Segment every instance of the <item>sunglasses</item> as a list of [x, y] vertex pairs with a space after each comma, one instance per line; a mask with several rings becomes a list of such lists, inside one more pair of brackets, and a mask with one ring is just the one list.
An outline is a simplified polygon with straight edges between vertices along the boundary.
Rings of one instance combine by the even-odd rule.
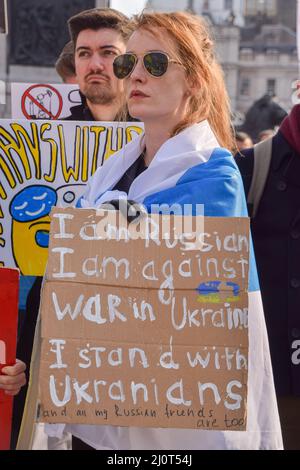
[[[156, 77], [160, 77], [165, 74], [168, 68], [169, 63], [175, 63], [181, 65], [181, 63], [175, 60], [170, 58], [166, 53], [158, 51], [153, 51], [145, 53], [142, 57], [143, 59], [143, 65], [145, 69], [151, 76]], [[126, 53], [116, 57], [113, 63], [113, 68], [115, 76], [119, 79], [123, 79], [129, 77], [133, 71], [138, 61], [138, 56], [133, 53]]]

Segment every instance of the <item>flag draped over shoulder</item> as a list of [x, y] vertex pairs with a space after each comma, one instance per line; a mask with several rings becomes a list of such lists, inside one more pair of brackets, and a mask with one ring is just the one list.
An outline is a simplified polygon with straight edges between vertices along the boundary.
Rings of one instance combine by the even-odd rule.
[[[107, 160], [103, 166], [97, 170], [90, 182], [85, 193], [78, 203], [78, 207], [87, 208], [97, 208], [103, 203], [114, 199], [125, 198], [144, 204], [149, 212], [154, 212], [160, 204], [192, 204], [192, 213], [196, 215], [196, 204], [204, 204], [204, 216], [236, 217], [247, 216], [246, 204], [241, 176], [232, 156], [229, 151], [220, 147], [207, 121], [203, 121], [186, 129], [176, 136], [171, 138], [161, 146], [148, 168], [135, 178], [127, 194], [113, 189], [115, 185], [141, 154], [143, 149], [143, 136], [137, 138]], [[251, 247], [249, 278], [249, 365], [247, 415], [247, 431], [207, 431], [201, 430], [123, 427], [84, 425], [67, 425], [66, 429], [96, 449], [221, 449], [282, 449], [282, 440], [274, 387], [267, 335], [253, 252]], [[64, 429], [65, 425], [46, 425], [47, 434], [60, 437]]]
[[[151, 212], [151, 205], [164, 204], [192, 204], [195, 208], [197, 204], [204, 204], [205, 216], [237, 216], [242, 214], [244, 203], [244, 199], [238, 196], [238, 192], [242, 192], [241, 180], [235, 163], [229, 151], [220, 147], [206, 120], [189, 128], [164, 143], [158, 151], [149, 167], [134, 180], [129, 190], [128, 199], [143, 203]], [[107, 160], [103, 167], [98, 169], [88, 185], [88, 189], [78, 203], [77, 207], [88, 208], [94, 208], [109, 200], [127, 197], [125, 193], [112, 190], [119, 180], [141, 154], [143, 147], [143, 136], [140, 136]]]

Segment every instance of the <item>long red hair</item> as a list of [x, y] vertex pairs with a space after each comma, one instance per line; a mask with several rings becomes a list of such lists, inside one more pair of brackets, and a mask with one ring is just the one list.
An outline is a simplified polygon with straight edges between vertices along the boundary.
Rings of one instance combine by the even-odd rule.
[[229, 97], [227, 93], [222, 69], [216, 59], [214, 49], [214, 43], [211, 38], [208, 27], [204, 18], [184, 12], [176, 12], [172, 13], [143, 13], [134, 17], [130, 24], [130, 30], [144, 29], [153, 34], [155, 29], [166, 31], [176, 47], [175, 57], [182, 63], [185, 69], [187, 79], [193, 87], [193, 93], [189, 102], [189, 109], [185, 118], [174, 129], [172, 135], [175, 135], [187, 127], [202, 120], [207, 119], [213, 130], [221, 146], [231, 149], [235, 148], [230, 117]]

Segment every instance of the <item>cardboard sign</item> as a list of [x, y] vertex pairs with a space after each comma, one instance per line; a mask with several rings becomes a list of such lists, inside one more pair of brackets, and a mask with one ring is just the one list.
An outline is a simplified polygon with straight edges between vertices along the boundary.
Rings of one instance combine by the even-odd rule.
[[[245, 218], [201, 218], [205, 229], [196, 231], [194, 243], [183, 230], [178, 239], [170, 240], [161, 234], [172, 233], [180, 216], [154, 216], [144, 218], [140, 224], [127, 224], [118, 212], [54, 208], [52, 212], [50, 253], [42, 295], [41, 307], [42, 323], [42, 355], [40, 375], [41, 395], [41, 421], [52, 422], [100, 424], [130, 426], [241, 430], [246, 428], [248, 341], [248, 293], [249, 220]], [[165, 223], [172, 227], [166, 232]], [[155, 238], [149, 228], [154, 227]]]
[[63, 206], [74, 205], [85, 190], [85, 186], [89, 178], [106, 159], [144, 131], [141, 123], [49, 121], [23, 121], [1, 120], [0, 129], [0, 264], [9, 267], [18, 267], [23, 275], [44, 275], [47, 260], [50, 220], [49, 214], [53, 205]]
[[29, 83], [11, 83], [11, 99], [12, 119], [36, 119], [51, 120], [62, 119], [71, 115], [71, 108], [81, 104], [81, 99], [78, 85], [74, 84], [47, 84], [39, 83], [35, 84]]
[[[19, 274], [18, 270], [12, 269], [0, 268], [0, 372], [5, 365], [15, 365], [16, 353], [17, 324], [18, 314], [18, 296]], [[13, 397], [8, 396], [0, 388], [0, 450], [5, 450], [10, 448], [10, 441]]]

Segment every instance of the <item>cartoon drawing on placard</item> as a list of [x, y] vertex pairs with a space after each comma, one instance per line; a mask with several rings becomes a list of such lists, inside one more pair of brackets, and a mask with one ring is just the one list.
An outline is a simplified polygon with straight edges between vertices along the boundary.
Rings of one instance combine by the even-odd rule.
[[11, 202], [9, 211], [12, 218], [11, 235], [11, 242], [14, 259], [22, 274], [26, 274], [39, 271], [39, 266], [46, 266], [47, 258], [47, 251], [49, 243], [50, 219], [50, 212], [52, 207], [58, 203], [61, 208], [76, 202], [76, 194], [82, 185], [65, 185], [60, 188], [55, 189], [49, 186], [43, 185], [33, 185], [25, 188], [18, 193], [14, 197]]
[[240, 291], [240, 286], [233, 282], [209, 281], [200, 284], [197, 288], [198, 294], [197, 301], [201, 303], [207, 303], [208, 301], [212, 303], [218, 303], [238, 301], [240, 299], [239, 295]]
[[10, 214], [12, 218], [11, 233], [11, 241], [13, 254], [16, 264], [20, 269], [23, 275], [33, 271], [38, 271], [38, 266], [41, 262], [45, 266], [47, 259], [47, 250], [49, 239], [50, 219], [49, 215], [52, 206], [56, 204], [57, 198], [56, 191], [50, 187], [39, 185], [32, 185], [20, 191], [12, 200], [10, 206]]
[[74, 206], [82, 194], [89, 178], [104, 161], [143, 131], [143, 127], [138, 123], [100, 123], [52, 121], [19, 121], [3, 120], [0, 126], [0, 266], [19, 268], [22, 275], [43, 276], [47, 262], [50, 222], [50, 210], [55, 205], [61, 207]]

